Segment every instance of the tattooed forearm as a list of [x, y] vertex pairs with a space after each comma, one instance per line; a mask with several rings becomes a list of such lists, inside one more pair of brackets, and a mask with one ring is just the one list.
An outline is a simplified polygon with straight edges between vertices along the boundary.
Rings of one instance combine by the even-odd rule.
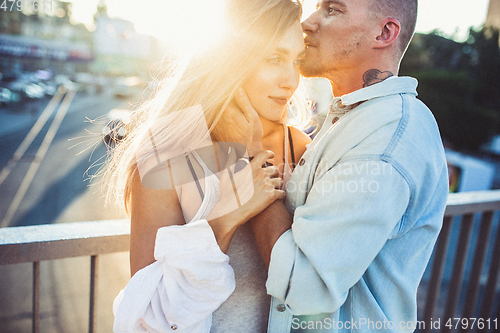
[[392, 76], [394, 76], [392, 72], [388, 71], [381, 72], [380, 70], [376, 69], [370, 69], [364, 73], [363, 78], [364, 83], [363, 87], [367, 87], [374, 84], [381, 82], [388, 78]]

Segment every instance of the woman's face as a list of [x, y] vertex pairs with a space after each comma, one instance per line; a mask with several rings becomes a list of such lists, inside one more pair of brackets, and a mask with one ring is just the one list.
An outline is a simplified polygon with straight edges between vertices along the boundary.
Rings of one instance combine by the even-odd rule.
[[251, 103], [257, 112], [261, 117], [271, 121], [277, 121], [281, 119], [286, 108], [287, 103], [297, 88], [300, 78], [299, 71], [299, 67], [305, 55], [305, 49], [302, 29], [300, 24], [297, 20], [287, 31], [272, 54], [259, 66], [255, 72], [243, 85], [243, 87]]

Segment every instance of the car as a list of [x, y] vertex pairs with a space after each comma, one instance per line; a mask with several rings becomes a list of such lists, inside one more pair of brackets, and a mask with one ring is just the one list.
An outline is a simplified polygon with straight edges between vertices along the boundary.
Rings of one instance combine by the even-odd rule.
[[91, 92], [90, 91], [90, 90], [93, 84], [94, 78], [90, 73], [82, 72], [80, 72], [75, 74], [74, 79], [73, 81], [77, 83], [79, 87], [79, 91], [85, 93]]
[[449, 184], [450, 192], [486, 191], [491, 189], [495, 178], [495, 165], [488, 161], [480, 159], [476, 157], [448, 149], [445, 149], [446, 157], [448, 166]]
[[24, 103], [36, 100], [39, 100], [45, 96], [45, 92], [44, 88], [37, 83], [23, 79], [19, 79], [14, 81], [9, 82], [6, 88], [10, 90], [10, 91], [18, 96], [18, 98], [11, 98], [11, 101], [15, 101], [20, 99], [20, 102]]
[[79, 90], [79, 84], [75, 83], [76, 82], [71, 81], [67, 75], [56, 75], [53, 80], [53, 84], [55, 84], [57, 86], [61, 86], [61, 85], [68, 90], [77, 91]]
[[13, 99], [13, 94], [9, 89], [5, 88], [0, 88], [0, 106], [4, 106], [9, 104]]
[[135, 76], [130, 77], [120, 77], [116, 78], [114, 85], [113, 93], [116, 98], [124, 99], [129, 97], [133, 95], [137, 92], [137, 88], [143, 83], [139, 78]]
[[32, 82], [30, 82], [25, 85], [23, 89], [25, 96], [29, 99], [33, 100], [43, 98], [45, 95], [45, 88], [40, 85], [36, 83]]
[[125, 138], [128, 133], [128, 128], [130, 120], [131, 111], [126, 109], [120, 109], [116, 108], [109, 111], [105, 118], [107, 122], [102, 131], [103, 139], [106, 144], [117, 143]]
[[39, 82], [38, 85], [43, 88], [45, 95], [51, 97], [49, 96], [53, 96], [56, 93], [57, 89], [57, 88], [53, 83], [49, 81], [44, 81], [46, 82]]

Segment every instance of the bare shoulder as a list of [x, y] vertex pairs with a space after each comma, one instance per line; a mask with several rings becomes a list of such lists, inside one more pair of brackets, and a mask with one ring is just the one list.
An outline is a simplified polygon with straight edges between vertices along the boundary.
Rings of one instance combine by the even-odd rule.
[[174, 225], [181, 225], [185, 223], [176, 191], [171, 189], [152, 189], [144, 186], [138, 174], [137, 173], [132, 183], [132, 187], [130, 205], [131, 220], [130, 265], [132, 275], [139, 270], [154, 262], [154, 249], [157, 230], [163, 227]]
[[298, 161], [306, 150], [306, 145], [312, 142], [311, 138], [306, 134], [298, 129], [294, 127], [290, 126], [289, 129], [293, 139], [293, 143], [294, 151], [296, 157], [296, 161]]
[[176, 224], [184, 224], [181, 207], [175, 189], [156, 189], [145, 186], [137, 173], [132, 183], [131, 199], [130, 203], [132, 223], [137, 222], [138, 224], [159, 227]]

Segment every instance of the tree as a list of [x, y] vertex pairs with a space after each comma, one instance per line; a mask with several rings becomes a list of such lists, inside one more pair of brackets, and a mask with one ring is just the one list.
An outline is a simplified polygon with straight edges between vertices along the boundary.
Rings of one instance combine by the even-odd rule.
[[500, 55], [498, 30], [486, 28], [479, 31], [470, 29], [468, 41], [461, 43], [440, 36], [437, 31], [427, 35], [417, 34], [409, 47], [406, 55], [401, 64], [400, 75], [408, 75], [416, 77], [419, 81], [419, 97], [433, 112], [440, 128], [443, 139], [459, 149], [475, 150], [490, 140], [492, 136], [500, 132]]

